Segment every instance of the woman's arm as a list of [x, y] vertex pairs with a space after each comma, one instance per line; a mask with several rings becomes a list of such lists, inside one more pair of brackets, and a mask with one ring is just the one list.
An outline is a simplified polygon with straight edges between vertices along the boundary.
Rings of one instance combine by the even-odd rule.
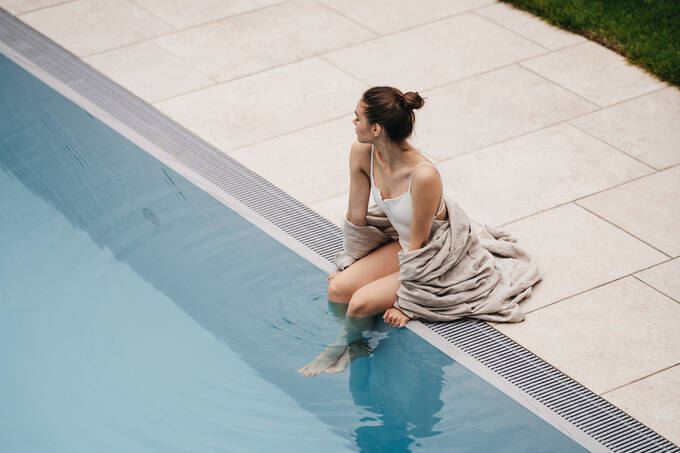
[[366, 225], [366, 217], [370, 192], [370, 180], [367, 172], [370, 172], [370, 146], [355, 142], [352, 146], [350, 152], [350, 180], [349, 199], [347, 215], [347, 219], [353, 224], [357, 226], [362, 226]]
[[441, 198], [443, 188], [442, 187], [441, 180], [437, 171], [434, 167], [428, 165], [424, 165], [414, 169], [411, 182], [411, 193], [413, 210], [410, 229], [410, 243], [409, 250], [415, 250], [423, 247], [428, 239], [431, 229]]

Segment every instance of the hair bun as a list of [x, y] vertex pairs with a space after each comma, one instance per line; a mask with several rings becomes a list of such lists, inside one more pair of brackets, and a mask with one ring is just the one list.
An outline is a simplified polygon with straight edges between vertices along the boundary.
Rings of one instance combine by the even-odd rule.
[[403, 103], [405, 107], [411, 110], [420, 109], [424, 105], [424, 101], [422, 97], [416, 92], [408, 92], [403, 95]]

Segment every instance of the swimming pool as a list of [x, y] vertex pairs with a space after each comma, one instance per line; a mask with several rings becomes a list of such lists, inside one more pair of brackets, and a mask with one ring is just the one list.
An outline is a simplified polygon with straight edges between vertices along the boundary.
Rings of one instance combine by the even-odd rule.
[[305, 379], [295, 372], [333, 339], [337, 327], [327, 307], [325, 273], [37, 79], [5, 57], [0, 57], [0, 211], [4, 214], [0, 229], [0, 355], [4, 370], [0, 382], [0, 437], [3, 451], [419, 451], [581, 451], [585, 449], [407, 329], [394, 330], [378, 322], [370, 340], [375, 347], [374, 355], [354, 361], [348, 373]]

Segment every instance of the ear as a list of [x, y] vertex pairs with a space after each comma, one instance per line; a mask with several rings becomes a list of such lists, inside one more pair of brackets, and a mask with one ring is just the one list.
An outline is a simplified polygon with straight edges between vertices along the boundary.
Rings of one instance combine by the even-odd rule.
[[376, 136], [376, 138], [380, 136], [382, 132], [382, 127], [380, 124], [376, 123], [375, 122], [372, 126], [372, 131], [375, 138]]

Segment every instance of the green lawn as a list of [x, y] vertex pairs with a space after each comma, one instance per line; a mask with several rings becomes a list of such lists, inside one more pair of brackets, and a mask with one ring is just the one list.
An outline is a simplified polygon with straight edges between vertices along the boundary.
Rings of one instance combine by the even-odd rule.
[[577, 33], [602, 44], [626, 57], [629, 61], [646, 69], [659, 78], [680, 87], [680, 0], [500, 0], [539, 16], [560, 27]]

